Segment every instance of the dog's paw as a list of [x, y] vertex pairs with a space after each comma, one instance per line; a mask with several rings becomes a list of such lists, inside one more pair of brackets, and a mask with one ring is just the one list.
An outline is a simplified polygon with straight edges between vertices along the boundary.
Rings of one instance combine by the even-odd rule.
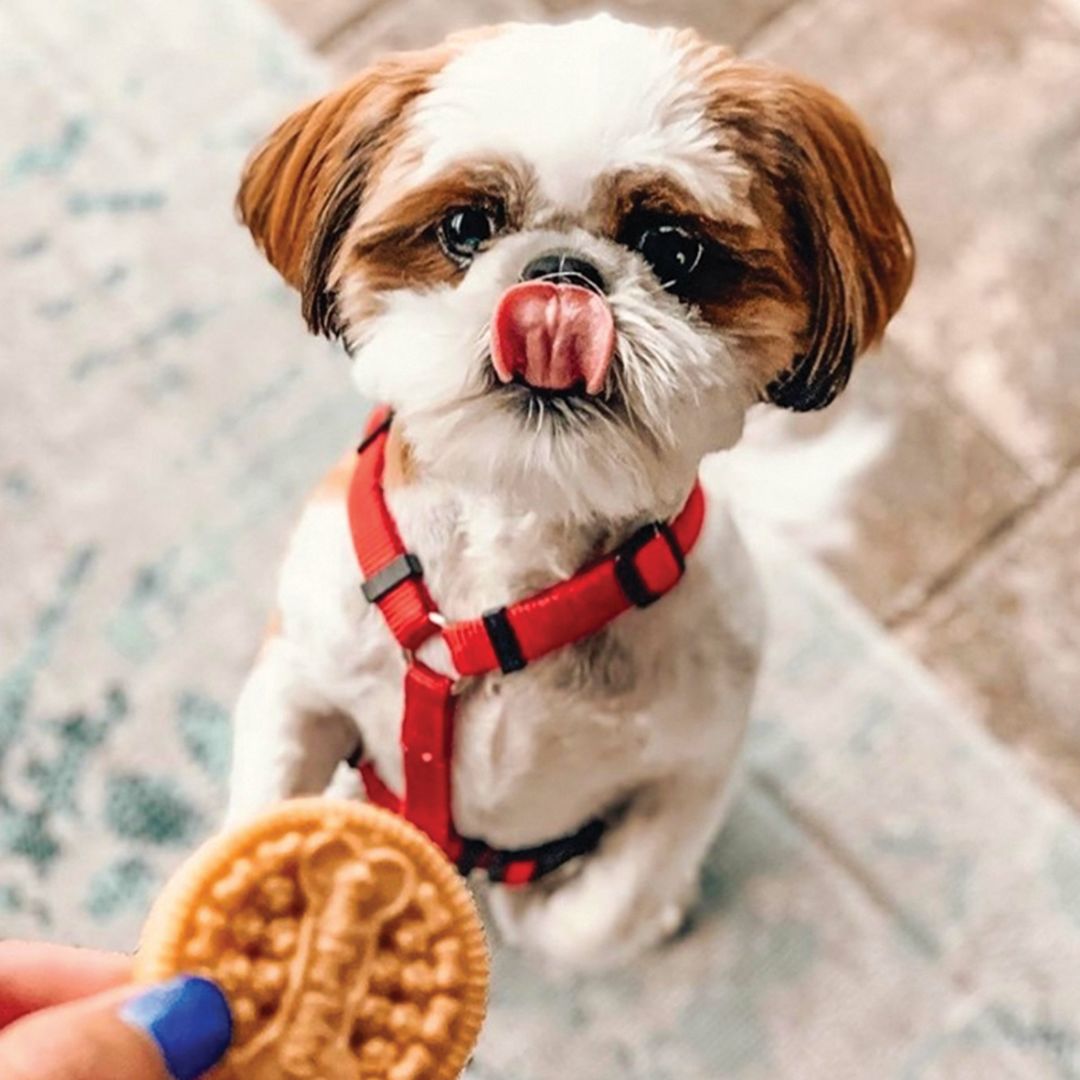
[[696, 883], [671, 896], [640, 895], [623, 904], [609, 891], [599, 888], [582, 888], [586, 880], [583, 876], [554, 891], [493, 889], [490, 907], [501, 935], [508, 944], [544, 958], [561, 968], [595, 971], [622, 965], [679, 933], [697, 897]]

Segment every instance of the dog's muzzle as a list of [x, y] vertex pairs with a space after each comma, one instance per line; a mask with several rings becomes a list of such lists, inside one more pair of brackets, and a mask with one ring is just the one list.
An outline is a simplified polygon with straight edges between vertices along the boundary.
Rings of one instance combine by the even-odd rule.
[[503, 384], [516, 380], [536, 389], [563, 392], [583, 389], [589, 395], [599, 394], [605, 385], [614, 355], [616, 334], [612, 310], [603, 293], [603, 278], [592, 264], [564, 253], [555, 253], [537, 258], [524, 269], [523, 281], [507, 290], [499, 300], [492, 319], [491, 348], [493, 367]]

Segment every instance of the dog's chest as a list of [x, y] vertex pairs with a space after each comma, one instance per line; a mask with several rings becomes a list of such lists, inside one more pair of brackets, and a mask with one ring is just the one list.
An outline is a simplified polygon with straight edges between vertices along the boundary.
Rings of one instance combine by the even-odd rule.
[[[481, 836], [502, 846], [523, 846], [571, 831], [614, 802], [641, 777], [644, 765], [659, 767], [673, 739], [690, 747], [697, 719], [684, 710], [658, 713], [654, 706], [666, 696], [673, 671], [656, 680], [656, 664], [648, 665], [633, 642], [612, 630], [534, 663], [524, 670], [506, 676], [499, 673], [465, 681], [454, 710], [454, 820], [463, 834]], [[378, 638], [378, 645], [363, 647], [366, 668], [360, 680], [343, 683], [349, 689], [342, 702], [354, 718], [383, 778], [398, 789], [401, 781], [400, 726], [403, 711], [405, 663], [383, 627], [369, 620], [360, 636]], [[644, 679], [646, 667], [652, 666], [652, 678]]]
[[[497, 673], [466, 682], [457, 703], [455, 744], [456, 808], [460, 829], [487, 836], [504, 831], [510, 820], [539, 821], [546, 836], [575, 827], [595, 810], [598, 790], [610, 787], [613, 776], [626, 776], [647, 750], [649, 731], [642, 705], [656, 690], [642, 687], [643, 643], [630, 626], [615, 624], [603, 632], [551, 654], [510, 675]], [[568, 534], [532, 515], [508, 517], [482, 504], [471, 506], [466, 517], [455, 507], [402, 493], [392, 500], [393, 513], [408, 544], [420, 557], [432, 595], [448, 620], [465, 619], [534, 593], [556, 581], [565, 580], [596, 551], [599, 541]], [[396, 680], [399, 665], [391, 665], [385, 676]]]
[[[711, 576], [692, 566], [693, 577], [654, 608], [626, 613], [603, 632], [550, 655], [511, 675], [494, 674], [465, 682], [455, 710], [454, 813], [459, 830], [503, 846], [524, 846], [572, 830], [626, 793], [648, 773], [658, 773], [702, 746], [704, 726], [723, 716], [714, 690], [720, 680], [737, 690], [720, 658], [727, 635], [711, 598]], [[400, 731], [405, 661], [378, 612], [363, 601], [345, 515], [337, 508], [321, 507], [302, 522], [286, 564], [281, 595], [287, 623], [302, 642], [317, 681], [335, 709], [352, 717], [383, 778], [396, 789], [401, 785]], [[570, 575], [587, 554], [541, 531], [532, 520], [476, 522], [468, 530], [445, 508], [399, 500], [392, 508], [407, 546], [420, 556], [432, 594], [448, 619], [470, 618]]]

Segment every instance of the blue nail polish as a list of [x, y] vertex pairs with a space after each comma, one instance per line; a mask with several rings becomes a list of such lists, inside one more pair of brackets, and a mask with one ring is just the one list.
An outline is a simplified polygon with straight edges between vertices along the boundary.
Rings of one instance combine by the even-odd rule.
[[228, 1048], [232, 1037], [232, 1018], [224, 993], [213, 982], [202, 978], [183, 976], [151, 988], [125, 1003], [120, 1012], [121, 1019], [146, 1032], [159, 1048], [169, 1074], [177, 1080], [196, 1080], [221, 1060]]

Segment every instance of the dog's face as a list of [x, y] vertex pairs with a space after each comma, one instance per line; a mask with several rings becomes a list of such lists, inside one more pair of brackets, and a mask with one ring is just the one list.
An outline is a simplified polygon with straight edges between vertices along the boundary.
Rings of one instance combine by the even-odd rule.
[[567, 26], [507, 26], [452, 38], [436, 50], [393, 56], [288, 119], [250, 160], [239, 196], [240, 213], [270, 260], [299, 293], [311, 328], [346, 340], [362, 392], [396, 407], [420, 469], [479, 490], [499, 490], [568, 515], [627, 516], [654, 513], [679, 501], [702, 454], [735, 443], [749, 405], [763, 399], [798, 410], [822, 408], [844, 387], [856, 357], [879, 337], [911, 282], [913, 249], [884, 165], [848, 109], [822, 89], [761, 64], [744, 62], [688, 33], [642, 28], [601, 17]]

